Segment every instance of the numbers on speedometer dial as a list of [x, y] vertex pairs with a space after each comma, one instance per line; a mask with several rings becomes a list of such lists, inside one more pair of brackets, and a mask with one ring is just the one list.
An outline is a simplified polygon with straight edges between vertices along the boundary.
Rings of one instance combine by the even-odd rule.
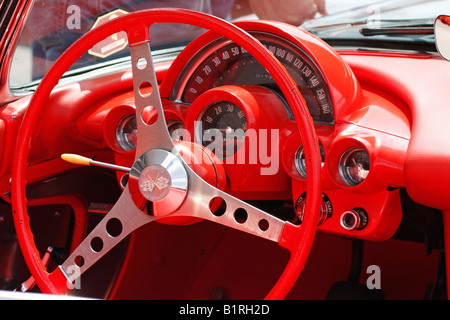
[[213, 104], [206, 108], [200, 115], [196, 125], [195, 133], [197, 142], [212, 150], [220, 159], [224, 159], [234, 155], [244, 142], [248, 126], [246, 117], [244, 113], [239, 107], [234, 104], [229, 102], [222, 101]]
[[[242, 48], [231, 42], [221, 39], [204, 48], [194, 57], [193, 61], [201, 61], [199, 65], [185, 67], [189, 79], [182, 89], [182, 93], [172, 93], [179, 96], [175, 98], [191, 104], [196, 98], [208, 90], [217, 87], [230, 84], [239, 85], [258, 85], [263, 86], [281, 94], [280, 90], [267, 70]], [[334, 118], [332, 104], [327, 85], [319, 69], [303, 50], [291, 43], [276, 36], [258, 32], [253, 33], [281, 62], [297, 84], [305, 100], [311, 115], [316, 123], [333, 124]], [[289, 108], [287, 109], [288, 115], [291, 116]]]

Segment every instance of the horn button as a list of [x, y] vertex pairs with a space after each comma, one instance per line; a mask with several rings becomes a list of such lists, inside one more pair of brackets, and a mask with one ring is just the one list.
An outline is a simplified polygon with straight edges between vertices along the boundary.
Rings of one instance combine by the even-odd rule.
[[144, 169], [140, 174], [139, 179], [139, 187], [142, 194], [147, 200], [152, 201], [159, 201], [163, 199], [170, 193], [172, 185], [172, 179], [170, 173], [163, 166], [156, 164], [151, 164]]
[[140, 209], [144, 209], [149, 201], [153, 204], [152, 213], [156, 216], [165, 216], [177, 210], [187, 195], [188, 177], [182, 162], [179, 158], [170, 152], [159, 149], [153, 149], [140, 156], [134, 163], [130, 171], [129, 186], [130, 192], [135, 203]]
[[[147, 209], [148, 213], [158, 217], [165, 217], [170, 215], [178, 209], [186, 198], [188, 191], [188, 176], [183, 162], [179, 157], [168, 151], [160, 149], [153, 149], [140, 156], [134, 163], [130, 171], [129, 180], [129, 190], [136, 205], [142, 210]], [[184, 160], [200, 177], [213, 186], [223, 190], [226, 184], [226, 177], [225, 172], [219, 160], [202, 146], [194, 143], [186, 142], [179, 142], [175, 145], [179, 153]], [[160, 222], [166, 222], [170, 224], [189, 224], [200, 220], [196, 218], [191, 218], [186, 221], [182, 218], [175, 217], [166, 219]]]

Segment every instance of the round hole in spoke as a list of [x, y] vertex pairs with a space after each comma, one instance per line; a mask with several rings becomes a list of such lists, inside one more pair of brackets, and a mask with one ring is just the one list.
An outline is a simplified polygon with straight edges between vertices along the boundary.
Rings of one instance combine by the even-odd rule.
[[92, 250], [97, 253], [101, 251], [103, 248], [103, 241], [102, 239], [98, 237], [94, 237], [91, 241], [90, 245]]
[[209, 208], [212, 214], [218, 217], [222, 216], [226, 211], [226, 203], [223, 199], [219, 197], [216, 197], [212, 199], [209, 204]]
[[261, 231], [263, 231], [263, 232], [268, 230], [269, 228], [269, 222], [265, 219], [263, 219], [259, 221], [258, 226]]
[[150, 96], [152, 92], [152, 86], [150, 82], [146, 81], [145, 81], [141, 83], [139, 87], [139, 94], [143, 97], [145, 98]]
[[120, 179], [120, 185], [124, 190], [127, 185], [129, 180], [129, 174], [127, 173], [123, 175]]
[[107, 233], [112, 237], [118, 237], [122, 232], [123, 227], [121, 222], [120, 220], [116, 218], [112, 218], [107, 222], [106, 227]]
[[75, 265], [81, 268], [84, 265], [85, 261], [83, 257], [79, 255], [75, 257], [74, 261]]
[[236, 210], [234, 214], [235, 221], [240, 224], [242, 224], [246, 222], [248, 218], [247, 210], [240, 208]]
[[141, 116], [142, 122], [146, 124], [147, 125], [152, 125], [157, 122], [158, 117], [158, 113], [156, 109], [152, 106], [146, 106], [142, 111]]
[[147, 66], [147, 59], [143, 57], [142, 57], [137, 60], [136, 67], [140, 70], [144, 70]]

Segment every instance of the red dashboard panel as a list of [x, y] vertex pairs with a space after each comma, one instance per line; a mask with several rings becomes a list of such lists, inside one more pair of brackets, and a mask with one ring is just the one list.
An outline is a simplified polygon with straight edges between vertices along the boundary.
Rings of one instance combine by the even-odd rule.
[[[412, 199], [424, 205], [445, 210], [450, 207], [447, 194], [450, 187], [450, 164], [448, 160], [450, 155], [450, 142], [447, 137], [448, 131], [448, 122], [450, 110], [446, 106], [448, 99], [448, 90], [447, 86], [450, 68], [449, 64], [439, 56], [423, 55], [409, 55], [407, 60], [404, 55], [385, 54], [364, 57], [357, 54], [345, 55], [345, 60], [349, 63], [357, 76], [362, 80], [369, 90], [380, 92], [390, 100], [394, 102], [410, 121], [410, 138], [404, 162], [404, 172], [405, 186]], [[406, 130], [392, 124], [391, 133], [406, 137]]]

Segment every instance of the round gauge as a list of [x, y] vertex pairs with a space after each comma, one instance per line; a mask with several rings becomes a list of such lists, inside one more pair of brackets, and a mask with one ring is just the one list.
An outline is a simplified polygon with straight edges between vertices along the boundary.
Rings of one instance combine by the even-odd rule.
[[243, 111], [236, 105], [230, 102], [222, 101], [213, 104], [206, 108], [200, 115], [195, 129], [196, 141], [214, 152], [219, 159], [224, 159], [234, 155], [244, 142], [248, 126], [246, 117]]
[[[129, 114], [121, 119], [118, 124], [116, 128], [116, 138], [118, 143], [123, 150], [127, 152], [131, 151], [135, 149], [137, 145], [137, 125], [136, 118], [135, 114]], [[184, 123], [180, 120], [168, 120], [167, 123], [167, 127], [170, 135], [173, 141], [182, 141], [184, 132]]]
[[135, 149], [137, 144], [137, 130], [136, 115], [131, 114], [124, 117], [118, 124], [116, 130], [116, 137], [119, 144], [121, 148], [126, 151], [131, 151]]
[[184, 128], [184, 124], [182, 121], [178, 120], [171, 120], [167, 122], [167, 127], [170, 135], [173, 141], [183, 141]]
[[354, 147], [356, 148], [351, 148], [344, 152], [341, 157], [339, 163], [339, 171], [342, 179], [350, 186], [355, 186], [361, 184], [367, 177], [369, 173], [370, 169], [370, 157], [368, 153], [365, 149]]
[[[187, 66], [184, 71], [188, 80], [185, 84], [180, 83], [175, 86], [171, 96], [175, 100], [180, 100], [187, 103], [191, 103], [203, 93], [212, 88], [230, 84], [239, 85], [256, 85], [263, 86], [281, 94], [280, 90], [272, 77], [260, 63], [241, 47], [232, 42], [220, 39], [203, 49], [194, 57], [193, 61], [202, 61], [199, 65]], [[328, 88], [319, 68], [315, 64], [301, 48], [279, 37], [261, 32], [252, 32], [252, 34], [268, 48], [283, 65], [296, 83], [305, 100], [312, 118], [316, 123], [333, 124], [334, 118], [332, 104]], [[286, 106], [287, 115], [292, 118], [292, 111]]]
[[[304, 150], [303, 145], [300, 145], [295, 155], [295, 159], [294, 163], [297, 171], [303, 178], [307, 178], [306, 169], [306, 164]], [[324, 165], [325, 157], [325, 151], [323, 145], [319, 141], [319, 146], [321, 158], [321, 163], [322, 167]]]
[[[320, 215], [319, 226], [322, 224], [333, 215], [333, 207], [331, 201], [325, 193], [322, 193], [322, 200], [320, 208]], [[297, 214], [296, 219], [293, 221], [298, 220], [301, 224], [304, 218], [304, 212], [306, 204], [306, 192], [305, 192], [298, 198], [295, 204], [295, 210]]]

